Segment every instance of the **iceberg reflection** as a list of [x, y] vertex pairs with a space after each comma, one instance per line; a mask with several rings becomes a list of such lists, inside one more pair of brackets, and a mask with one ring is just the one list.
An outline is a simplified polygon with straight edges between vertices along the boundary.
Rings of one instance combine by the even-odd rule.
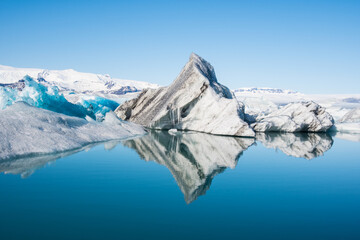
[[329, 134], [323, 133], [277, 133], [256, 133], [256, 140], [260, 142], [267, 148], [277, 149], [281, 151], [287, 155], [299, 158], [312, 159], [321, 156], [332, 147], [333, 140]]
[[190, 203], [195, 200], [201, 195], [204, 195], [209, 188], [214, 177], [218, 174], [222, 172], [227, 168], [235, 168], [238, 159], [246, 149], [254, 143], [254, 138], [243, 138], [211, 135], [203, 133], [188, 132], [172, 134], [164, 131], [153, 131], [148, 134], [139, 138], [124, 141], [123, 144], [135, 150], [141, 158], [147, 161], [154, 161], [167, 167], [171, 172], [184, 195], [186, 203]]
[[[200, 196], [205, 194], [210, 187], [212, 180], [217, 174], [221, 173], [227, 168], [235, 168], [239, 158], [245, 150], [254, 144], [255, 140], [261, 142], [264, 147], [279, 150], [287, 155], [299, 158], [312, 159], [321, 156], [332, 147], [333, 139], [328, 134], [312, 133], [258, 133], [255, 138], [244, 138], [212, 135], [203, 133], [191, 132], [183, 132], [171, 133], [164, 131], [152, 131], [148, 134], [137, 138], [120, 141], [122, 145], [135, 150], [141, 158], [147, 161], [154, 161], [168, 168], [173, 176], [182, 192], [187, 203], [191, 203]], [[120, 142], [118, 141], [111, 141], [101, 143], [88, 145], [82, 148], [66, 152], [44, 155], [39, 155], [13, 159], [0, 159], [0, 173], [20, 174], [22, 178], [26, 178], [38, 169], [43, 167], [47, 164], [81, 151], [87, 150], [99, 144], [104, 144], [104, 148], [109, 151], [117, 146]]]
[[104, 150], [110, 150], [116, 146], [120, 142], [117, 140], [101, 143], [96, 143], [87, 145], [81, 148], [74, 149], [69, 151], [62, 152], [50, 154], [37, 154], [29, 156], [23, 157], [4, 159], [0, 159], [0, 173], [10, 174], [21, 175], [22, 178], [26, 178], [30, 176], [37, 170], [44, 167], [48, 164], [50, 164], [61, 158], [69, 156], [79, 152], [88, 150], [98, 145], [104, 144]]

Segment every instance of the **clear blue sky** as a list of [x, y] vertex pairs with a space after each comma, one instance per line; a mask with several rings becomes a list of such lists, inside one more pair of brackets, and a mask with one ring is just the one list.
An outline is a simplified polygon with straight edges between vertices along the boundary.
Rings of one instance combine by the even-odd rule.
[[307, 93], [360, 93], [360, 1], [343, 0], [311, 1], [228, 1], [224, 0], [216, 1], [142, 1], [138, 0], [128, 1], [34, 1], [0, 0], [0, 64], [18, 67], [34, 67], [52, 69], [63, 69], [72, 68], [79, 71], [98, 73], [108, 73], [114, 77], [152, 82], [167, 85], [173, 81], [187, 61], [191, 52], [195, 52], [212, 63], [215, 68], [219, 82], [231, 88], [254, 86], [262, 86], [292, 89]]

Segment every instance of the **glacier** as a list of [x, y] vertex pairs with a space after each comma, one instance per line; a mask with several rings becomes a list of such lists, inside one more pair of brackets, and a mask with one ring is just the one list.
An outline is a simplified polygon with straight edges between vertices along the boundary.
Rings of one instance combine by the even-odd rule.
[[0, 83], [6, 84], [15, 83], [27, 75], [46, 86], [54, 86], [58, 87], [59, 91], [64, 93], [69, 92], [83, 93], [91, 95], [105, 95], [114, 97], [130, 93], [137, 93], [146, 88], [156, 88], [160, 85], [145, 82], [113, 78], [108, 74], [98, 74], [78, 72], [72, 69], [60, 70], [53, 70], [30, 68], [17, 68], [1, 65], [0, 66]]

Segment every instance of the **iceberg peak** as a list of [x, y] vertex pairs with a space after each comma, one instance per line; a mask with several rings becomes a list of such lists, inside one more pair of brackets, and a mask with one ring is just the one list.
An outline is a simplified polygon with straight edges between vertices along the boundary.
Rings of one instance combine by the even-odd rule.
[[160, 88], [153, 90], [149, 89], [145, 90], [136, 98], [126, 102], [117, 108], [115, 111], [120, 119], [132, 121], [152, 129], [167, 129], [189, 130], [214, 134], [219, 135], [229, 135], [253, 137], [255, 133], [244, 120], [244, 110], [237, 101], [231, 91], [226, 87], [218, 83], [216, 77], [214, 69], [209, 63], [197, 55], [192, 53], [189, 60], [178, 76], [170, 86]]
[[[189, 61], [186, 65], [183, 70], [183, 72], [191, 71], [195, 71], [199, 73], [205, 77], [210, 82], [216, 82], [217, 84], [217, 79], [215, 74], [214, 67], [208, 62], [204, 59], [198, 55], [194, 53], [191, 53], [189, 60]], [[179, 77], [181, 75], [180, 73]]]

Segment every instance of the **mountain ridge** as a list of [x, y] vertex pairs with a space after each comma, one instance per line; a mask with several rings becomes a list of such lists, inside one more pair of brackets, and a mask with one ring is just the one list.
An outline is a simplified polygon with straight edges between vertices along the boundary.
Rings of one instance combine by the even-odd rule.
[[98, 93], [96, 92], [121, 95], [131, 92], [139, 92], [146, 88], [158, 88], [159, 85], [146, 82], [113, 78], [108, 74], [99, 74], [79, 72], [73, 69], [57, 70], [51, 70], [35, 68], [18, 68], [4, 65], [0, 65], [0, 83], [5, 84], [15, 83], [22, 79], [27, 75], [38, 81], [45, 85], [58, 87], [60, 91], [72, 91], [80, 93]]

